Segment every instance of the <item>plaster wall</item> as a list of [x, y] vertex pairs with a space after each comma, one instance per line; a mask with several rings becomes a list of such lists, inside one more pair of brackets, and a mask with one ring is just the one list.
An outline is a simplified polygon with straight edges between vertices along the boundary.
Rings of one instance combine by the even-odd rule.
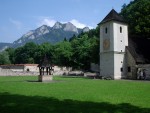
[[131, 71], [127, 73], [127, 78], [132, 79], [136, 79], [137, 77], [137, 73], [136, 62], [134, 58], [129, 51], [128, 49], [127, 51], [127, 59], [128, 63], [127, 61], [127, 67], [130, 67], [131, 69]]
[[123, 76], [124, 76], [123, 72], [125, 67], [124, 66], [123, 62], [124, 64], [124, 54], [121, 54], [117, 53], [115, 54], [114, 55], [114, 79], [121, 79], [122, 77]]
[[108, 52], [100, 54], [100, 76], [109, 77], [115, 78], [114, 77], [114, 54], [111, 52]]
[[[114, 39], [112, 43], [113, 47], [114, 47], [114, 51], [119, 52], [125, 52], [125, 47], [128, 46], [128, 36], [127, 25], [121, 24], [118, 22], [114, 22], [113, 25], [113, 34], [114, 32], [113, 39]], [[122, 29], [122, 32], [120, 32], [120, 29]]]

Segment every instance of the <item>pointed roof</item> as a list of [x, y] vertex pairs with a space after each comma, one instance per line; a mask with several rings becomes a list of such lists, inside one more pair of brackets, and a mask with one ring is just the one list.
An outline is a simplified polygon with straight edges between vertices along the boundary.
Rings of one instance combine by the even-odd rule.
[[123, 23], [126, 23], [124, 19], [113, 9], [108, 13], [108, 15], [98, 24], [102, 24], [105, 23], [109, 21], [113, 21], [111, 20], [121, 22]]

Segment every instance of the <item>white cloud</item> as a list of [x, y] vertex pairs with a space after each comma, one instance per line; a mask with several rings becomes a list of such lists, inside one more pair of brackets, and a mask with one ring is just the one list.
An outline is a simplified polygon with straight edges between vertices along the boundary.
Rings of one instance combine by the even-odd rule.
[[12, 19], [11, 17], [9, 20], [12, 24], [16, 26], [17, 29], [21, 29], [22, 27], [22, 23], [20, 21]]
[[56, 22], [57, 21], [48, 17], [40, 17], [39, 20], [40, 22], [36, 25], [38, 26], [47, 25], [51, 27], [53, 27]]
[[70, 21], [72, 24], [79, 28], [83, 28], [87, 26], [86, 25], [81, 23], [77, 20], [74, 19]]
[[[54, 25], [57, 21], [53, 19], [52, 19], [49, 17], [39, 17], [39, 22], [37, 24], [38, 28], [39, 27], [43, 25], [47, 25], [51, 27], [55, 26]], [[79, 22], [78, 20], [74, 19], [73, 19], [69, 21], [58, 21], [64, 24], [65, 23], [70, 22], [78, 28], [90, 27], [88, 28], [92, 29], [93, 27], [87, 25]]]
[[85, 24], [81, 23], [77, 20], [76, 19], [72, 19], [70, 22], [78, 28], [90, 27], [88, 28], [92, 29], [94, 27], [90, 26], [89, 26]]

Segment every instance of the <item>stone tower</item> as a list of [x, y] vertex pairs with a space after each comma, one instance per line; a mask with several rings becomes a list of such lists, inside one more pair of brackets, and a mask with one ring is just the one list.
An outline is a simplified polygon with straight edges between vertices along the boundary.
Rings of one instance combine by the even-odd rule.
[[120, 79], [125, 76], [126, 72], [127, 69], [125, 68], [127, 67], [126, 64], [126, 46], [128, 46], [128, 27], [126, 23], [122, 17], [113, 9], [112, 9], [108, 15], [99, 23], [100, 27], [100, 75], [106, 77], [110, 77], [113, 79]]

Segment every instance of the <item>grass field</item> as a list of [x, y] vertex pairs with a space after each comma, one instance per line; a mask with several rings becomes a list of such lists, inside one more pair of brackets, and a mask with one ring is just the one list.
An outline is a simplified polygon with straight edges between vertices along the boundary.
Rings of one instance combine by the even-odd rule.
[[97, 80], [78, 77], [54, 77], [54, 81], [49, 83], [42, 83], [36, 81], [39, 79], [35, 76], [12, 76], [14, 77], [8, 76], [10, 77], [0, 77], [0, 113], [150, 113], [150, 82], [146, 81], [138, 81], [116, 80]]

